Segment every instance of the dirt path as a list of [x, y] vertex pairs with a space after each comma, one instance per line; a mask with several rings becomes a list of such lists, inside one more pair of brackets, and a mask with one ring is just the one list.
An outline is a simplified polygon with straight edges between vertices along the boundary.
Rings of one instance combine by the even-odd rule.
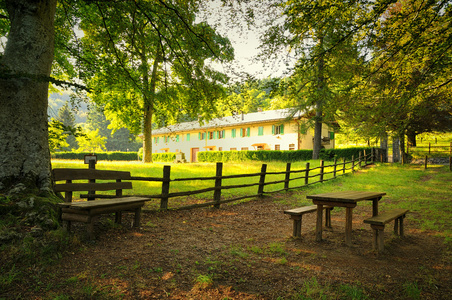
[[[360, 205], [354, 210], [353, 227], [353, 247], [347, 247], [344, 242], [344, 210], [335, 209], [332, 214], [333, 229], [324, 233], [324, 242], [314, 242], [315, 213], [303, 218], [302, 240], [291, 239], [292, 221], [281, 212], [289, 206], [282, 201], [276, 201], [290, 198], [290, 194], [286, 194], [277, 199], [273, 198], [234, 205], [224, 206], [220, 209], [203, 209], [143, 214], [142, 229], [137, 231], [124, 227], [113, 228], [101, 224], [109, 221], [103, 219], [96, 229], [98, 239], [94, 242], [81, 242], [56, 265], [46, 271], [49, 275], [40, 277], [47, 289], [30, 291], [33, 279], [19, 287], [19, 295], [29, 298], [46, 298], [57, 295], [70, 295], [75, 299], [110, 299], [115, 297], [123, 299], [275, 299], [281, 296], [287, 299], [303, 294], [316, 299], [321, 297], [350, 299], [353, 294], [365, 293], [372, 299], [405, 299], [410, 295], [418, 296], [422, 299], [452, 299], [452, 260], [442, 240], [432, 232], [420, 232], [414, 225], [415, 214], [406, 218], [406, 237], [400, 240], [388, 234], [385, 241], [386, 253], [379, 255], [372, 251], [372, 234], [370, 228], [362, 222], [371, 210], [371, 204]], [[79, 234], [83, 233], [83, 227], [75, 227]], [[124, 222], [131, 221], [127, 215]]]

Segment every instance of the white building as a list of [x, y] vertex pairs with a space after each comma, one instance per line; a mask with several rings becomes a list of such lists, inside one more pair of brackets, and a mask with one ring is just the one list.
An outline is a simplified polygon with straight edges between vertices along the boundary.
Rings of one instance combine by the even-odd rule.
[[[287, 119], [289, 112], [288, 108], [280, 110], [265, 111], [254, 113], [244, 114], [214, 119], [202, 125], [197, 121], [187, 122], [153, 130], [153, 152], [183, 152], [187, 161], [196, 162], [198, 151], [204, 151], [283, 150], [313, 149], [314, 130], [310, 129], [304, 132], [300, 129], [306, 120], [301, 114], [297, 114], [293, 118]], [[334, 148], [334, 133], [333, 129], [324, 124], [322, 128], [322, 145], [327, 149]]]

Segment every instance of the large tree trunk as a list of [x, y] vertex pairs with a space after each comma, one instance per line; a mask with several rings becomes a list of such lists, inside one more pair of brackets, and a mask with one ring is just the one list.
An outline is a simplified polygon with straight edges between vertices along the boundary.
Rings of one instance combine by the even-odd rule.
[[51, 165], [48, 141], [48, 118], [47, 114], [48, 98], [48, 81], [51, 71], [54, 49], [54, 20], [56, 5], [56, 0], [7, 0], [6, 4], [11, 23], [11, 27], [3, 57], [0, 60], [0, 190], [8, 191], [22, 183], [26, 189], [37, 189], [50, 191], [51, 183]]

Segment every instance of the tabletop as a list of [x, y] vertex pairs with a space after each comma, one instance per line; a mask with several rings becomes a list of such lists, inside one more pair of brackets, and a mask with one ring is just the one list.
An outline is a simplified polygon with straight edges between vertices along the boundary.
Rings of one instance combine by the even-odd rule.
[[381, 198], [383, 196], [387, 193], [377, 192], [355, 191], [339, 191], [337, 192], [333, 192], [314, 195], [307, 195], [306, 197], [307, 199], [318, 200], [330, 201], [345, 202], [356, 203], [357, 201], [368, 200], [372, 200], [377, 198]]

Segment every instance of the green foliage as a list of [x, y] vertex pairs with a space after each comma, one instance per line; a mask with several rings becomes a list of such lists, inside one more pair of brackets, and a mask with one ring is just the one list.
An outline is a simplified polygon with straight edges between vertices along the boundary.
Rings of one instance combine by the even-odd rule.
[[[208, 151], [198, 152], [198, 162], [229, 162], [252, 161], [280, 161], [285, 162], [306, 161], [312, 159], [312, 150], [279, 151], [275, 150], [260, 150], [256, 151]], [[357, 148], [335, 149], [328, 149], [320, 151], [320, 158], [324, 160], [334, 160], [334, 157], [350, 159], [354, 156], [357, 160], [359, 153], [365, 150], [370, 154], [371, 148], [366, 147], [366, 148], [355, 147]]]
[[[106, 160], [107, 161], [129, 161], [138, 160], [137, 153], [135, 152], [94, 152], [97, 157], [98, 161]], [[84, 156], [93, 154], [93, 152], [57, 152], [52, 154], [52, 159], [63, 159], [80, 160], [84, 160]]]

